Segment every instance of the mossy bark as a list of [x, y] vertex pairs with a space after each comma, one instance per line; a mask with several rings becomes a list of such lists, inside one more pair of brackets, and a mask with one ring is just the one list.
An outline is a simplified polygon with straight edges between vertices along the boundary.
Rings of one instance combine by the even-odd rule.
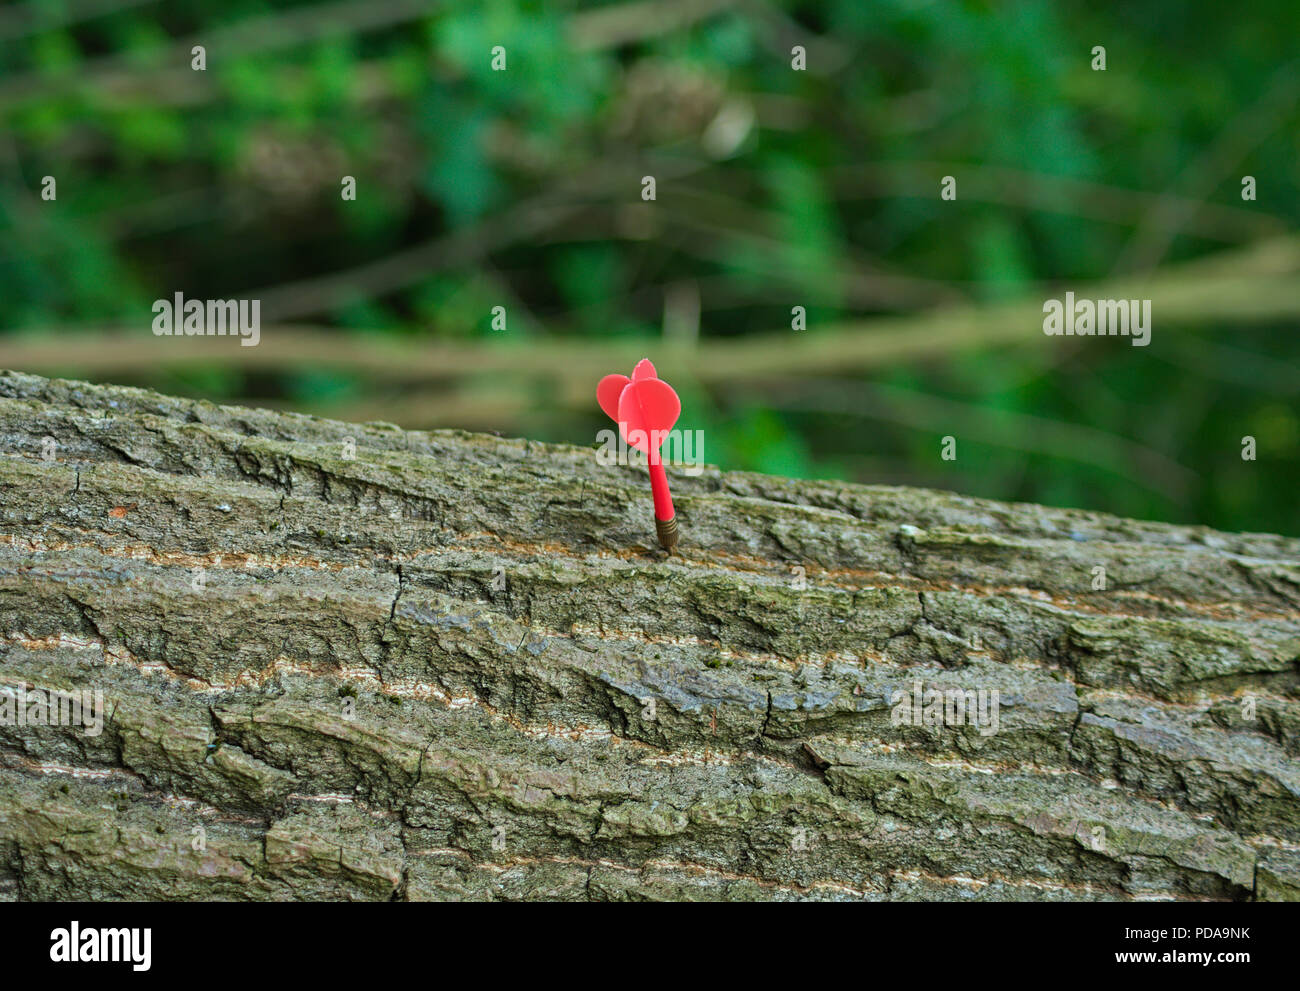
[[[684, 537], [676, 558], [657, 551], [643, 474], [599, 465], [593, 451], [453, 432], [417, 433], [175, 399], [146, 392], [0, 373], [0, 683], [32, 690], [101, 690], [109, 713], [98, 736], [78, 726], [0, 725], [0, 895], [11, 898], [404, 899], [1300, 899], [1300, 541], [910, 490], [716, 472], [670, 475]], [[893, 702], [920, 682], [924, 689], [998, 691], [998, 726], [899, 724]]]

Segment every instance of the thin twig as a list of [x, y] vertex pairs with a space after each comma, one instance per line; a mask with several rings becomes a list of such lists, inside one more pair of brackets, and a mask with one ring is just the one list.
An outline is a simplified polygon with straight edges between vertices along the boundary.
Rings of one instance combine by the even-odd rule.
[[[305, 365], [340, 368], [386, 381], [439, 379], [486, 372], [546, 377], [561, 397], [589, 398], [590, 384], [613, 368], [630, 367], [651, 346], [665, 367], [690, 365], [703, 383], [869, 370], [887, 363], [1005, 344], [1056, 348], [1074, 338], [1050, 338], [1042, 333], [1042, 296], [1021, 301], [930, 310], [919, 314], [870, 318], [801, 332], [787, 330], [744, 337], [703, 339], [694, 349], [641, 340], [454, 341], [364, 338], [311, 326], [265, 325], [259, 346], [246, 348], [230, 337], [154, 337], [149, 331], [149, 313], [134, 328], [57, 328], [0, 339], [0, 367], [56, 371], [72, 369], [94, 377], [136, 372], [142, 367], [216, 364], [267, 371], [299, 370]], [[1300, 237], [1291, 237], [1175, 267], [1139, 281], [1071, 285], [1079, 298], [1152, 299], [1156, 338], [1177, 328], [1224, 322], [1244, 323], [1300, 317], [1300, 295], [1295, 290], [1300, 264]], [[1126, 338], [1088, 341], [1095, 346], [1129, 347]]]

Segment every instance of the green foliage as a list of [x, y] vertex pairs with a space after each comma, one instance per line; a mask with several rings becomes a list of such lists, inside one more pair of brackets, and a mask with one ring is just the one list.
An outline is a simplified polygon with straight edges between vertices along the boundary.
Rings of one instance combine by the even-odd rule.
[[[1300, 112], [1284, 86], [1300, 24], [1300, 7], [1277, 0], [1194, 11], [1164, 0], [1129, 8], [1082, 3], [795, 2], [727, 8], [679, 24], [651, 3], [454, 2], [411, 13], [385, 4], [193, 0], [190, 4], [27, 5], [0, 23], [0, 332], [34, 334], [119, 325], [148, 334], [150, 300], [175, 292], [218, 299], [331, 276], [341, 290], [284, 319], [350, 333], [486, 342], [493, 305], [509, 307], [507, 338], [643, 338], [652, 357], [672, 286], [698, 289], [702, 338], [788, 332], [790, 306], [807, 307], [810, 336], [829, 324], [956, 303], [1042, 298], [1124, 269], [1187, 260], [1297, 226]], [[1292, 494], [1300, 480], [1294, 370], [1300, 351], [1295, 327], [1241, 322], [1157, 335], [1149, 350], [1111, 341], [1049, 347], [1027, 327], [1026, 345], [905, 361], [872, 376], [803, 383], [790, 375], [774, 395], [704, 390], [678, 372], [688, 416], [707, 429], [709, 458], [735, 468], [913, 483], [1242, 529], [1296, 531]], [[292, 368], [251, 376], [219, 368], [170, 379], [142, 364], [139, 383], [248, 402], [268, 400], [338, 413], [389, 389], [359, 373]], [[556, 389], [524, 380], [518, 388], [535, 404], [512, 419], [470, 424], [585, 443], [599, 419], [562, 405]], [[1149, 249], [1169, 193], [1213, 204]], [[404, 253], [452, 236], [423, 272], [391, 264]], [[939, 437], [962, 436], [957, 462], [938, 460]], [[1242, 174], [1257, 176], [1260, 201], [1240, 201]], [[792, 71], [789, 47], [807, 45], [809, 71]], [[958, 200], [938, 199], [943, 175], [958, 177]], [[207, 46], [207, 71], [190, 69], [191, 44]], [[1258, 461], [1240, 460], [1241, 436], [1257, 437]], [[38, 198], [44, 175], [58, 177], [58, 201]], [[643, 175], [657, 176], [657, 201], [640, 201]], [[1107, 45], [1107, 71], [1089, 68], [1094, 44]], [[341, 176], [357, 178], [357, 200], [340, 200]], [[506, 49], [507, 71], [491, 68], [496, 45]]]

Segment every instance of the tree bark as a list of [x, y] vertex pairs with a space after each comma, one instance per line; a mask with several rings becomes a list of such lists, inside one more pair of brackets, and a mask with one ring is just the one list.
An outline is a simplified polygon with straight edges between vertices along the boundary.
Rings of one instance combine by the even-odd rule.
[[[108, 711], [100, 734], [79, 726], [0, 724], [0, 897], [27, 899], [1274, 899], [1300, 899], [1300, 539], [1153, 523], [930, 491], [719, 472], [670, 472], [683, 538], [676, 558], [657, 551], [644, 470], [599, 465], [592, 450], [446, 431], [421, 433], [175, 399], [144, 391], [4, 373], [0, 377], [0, 683], [29, 693], [101, 690]], [[953, 705], [903, 720], [918, 683], [921, 691], [999, 693], [978, 726]]]

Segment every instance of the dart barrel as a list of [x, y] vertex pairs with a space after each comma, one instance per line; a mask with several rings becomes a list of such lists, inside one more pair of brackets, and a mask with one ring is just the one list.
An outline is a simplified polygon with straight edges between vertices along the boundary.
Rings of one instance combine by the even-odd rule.
[[671, 552], [678, 542], [679, 538], [679, 528], [675, 514], [671, 519], [664, 521], [656, 518], [656, 528], [659, 542], [664, 549]]

